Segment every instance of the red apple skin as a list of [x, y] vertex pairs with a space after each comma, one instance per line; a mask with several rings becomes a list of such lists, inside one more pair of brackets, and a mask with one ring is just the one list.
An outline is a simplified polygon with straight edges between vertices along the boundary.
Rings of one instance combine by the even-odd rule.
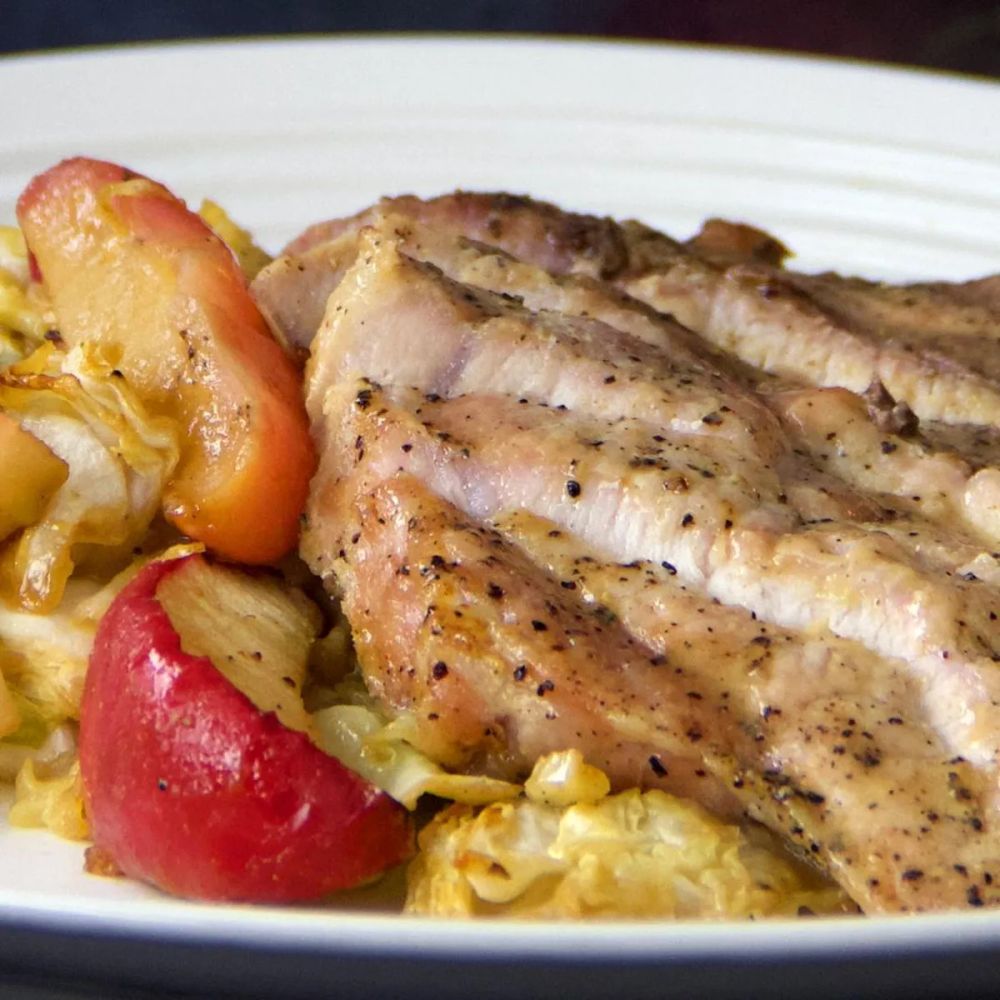
[[358, 884], [412, 855], [413, 829], [404, 807], [313, 745], [304, 734], [283, 727], [272, 713], [262, 713], [205, 658], [185, 654], [169, 618], [156, 599], [157, 585], [190, 557], [150, 564], [122, 591], [101, 621], [90, 662], [81, 710], [80, 755], [86, 805], [95, 845], [107, 853], [124, 873], [178, 896], [198, 899], [274, 903], [312, 900]]

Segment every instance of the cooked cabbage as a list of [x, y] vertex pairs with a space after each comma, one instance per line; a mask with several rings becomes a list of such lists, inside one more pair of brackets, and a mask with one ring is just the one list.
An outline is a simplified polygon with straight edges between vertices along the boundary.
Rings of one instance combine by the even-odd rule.
[[405, 728], [389, 720], [380, 711], [357, 675], [353, 675], [335, 689], [334, 695], [339, 703], [315, 712], [311, 715], [311, 732], [316, 743], [326, 752], [334, 756], [408, 808], [413, 809], [422, 795], [428, 794], [476, 806], [514, 797], [520, 793], [520, 786], [484, 776], [462, 775], [447, 772], [407, 742]]
[[[62, 722], [78, 719], [87, 664], [99, 621], [115, 596], [151, 556], [136, 560], [104, 585], [89, 580], [73, 579], [66, 588], [63, 600], [55, 611], [39, 614], [10, 608], [0, 600], [0, 670], [15, 716], [0, 735], [0, 779], [12, 780], [17, 769], [9, 766], [11, 746], [37, 751]], [[204, 549], [197, 542], [172, 547], [156, 557], [167, 559]], [[24, 755], [15, 754], [19, 767]]]
[[[455, 804], [436, 816], [419, 836], [420, 853], [409, 868], [406, 912], [443, 917], [495, 916], [550, 919], [609, 918], [749, 918], [781, 914], [845, 912], [851, 907], [839, 889], [829, 887], [769, 847], [753, 842], [740, 827], [721, 822], [696, 804], [658, 791], [631, 791], [595, 797], [602, 784], [576, 750], [541, 757], [527, 786], [528, 796], [478, 809]], [[583, 792], [580, 802], [559, 806], [546, 803], [565, 801], [574, 785]]]
[[22, 726], [22, 713], [19, 707], [17, 698], [8, 686], [3, 675], [5, 655], [2, 649], [0, 649], [0, 738], [15, 732]]
[[248, 281], [253, 279], [261, 269], [271, 262], [271, 257], [263, 250], [255, 244], [250, 233], [235, 223], [225, 210], [213, 201], [207, 199], [202, 202], [198, 214], [231, 249]]
[[58, 610], [44, 615], [9, 608], [0, 601], [0, 667], [17, 712], [16, 724], [3, 733], [6, 740], [20, 745], [39, 746], [51, 730], [64, 720], [78, 718], [86, 667], [104, 597], [95, 584], [75, 580], [67, 590], [65, 599]]
[[45, 827], [65, 839], [84, 840], [89, 837], [89, 826], [86, 818], [82, 794], [82, 784], [78, 760], [74, 760], [65, 771], [53, 774], [46, 774], [29, 758], [18, 773], [15, 785], [15, 798], [9, 813], [10, 824], [15, 827]]
[[[0, 780], [15, 781], [15, 801], [9, 816], [13, 826], [43, 826], [64, 837], [81, 840], [87, 835], [77, 763], [75, 731], [88, 661], [99, 621], [118, 592], [151, 557], [137, 559], [103, 586], [91, 581], [71, 579], [58, 609], [46, 615], [11, 609], [0, 601], [0, 683], [7, 695], [12, 713], [0, 735]], [[204, 550], [200, 543], [184, 543], [167, 549], [154, 558], [169, 559]]]
[[29, 273], [26, 248], [22, 234], [16, 227], [0, 226], [0, 368], [10, 364], [29, 354], [42, 340], [49, 326], [43, 304], [29, 291]]
[[77, 727], [75, 723], [66, 722], [51, 730], [44, 739], [40, 739], [33, 745], [18, 743], [7, 740], [0, 741], [0, 780], [13, 783], [26, 762], [30, 760], [44, 768], [47, 773], [57, 770], [64, 770], [76, 759], [77, 745]]
[[150, 416], [123, 378], [93, 345], [82, 344], [65, 354], [47, 346], [0, 375], [0, 407], [68, 465], [68, 478], [49, 503], [41, 521], [25, 530], [7, 549], [3, 559], [9, 597], [34, 612], [55, 609], [76, 562], [89, 555], [102, 560], [126, 559], [132, 547], [141, 541], [159, 507], [162, 490], [178, 460], [178, 429], [168, 420]]

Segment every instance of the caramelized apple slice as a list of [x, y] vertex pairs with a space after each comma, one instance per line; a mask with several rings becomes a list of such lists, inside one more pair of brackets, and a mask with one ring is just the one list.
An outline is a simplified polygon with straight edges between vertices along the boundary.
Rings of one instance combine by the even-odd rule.
[[162, 578], [155, 594], [177, 634], [183, 650], [192, 656], [207, 657], [230, 683], [240, 690], [262, 712], [273, 712], [285, 727], [306, 732], [309, 720], [301, 697], [310, 650], [320, 625], [320, 611], [299, 591], [284, 587], [269, 577], [257, 577], [200, 559], [184, 559], [184, 564]]
[[80, 158], [65, 161], [32, 180], [18, 202], [18, 216], [34, 261], [52, 301], [61, 334], [70, 345], [89, 340], [101, 343], [153, 412], [177, 419], [184, 431], [181, 461], [164, 497], [164, 511], [178, 528], [229, 558], [253, 564], [275, 560], [293, 546], [314, 460], [296, 367], [271, 336], [231, 252], [211, 229], [163, 186], [110, 163]]
[[359, 883], [407, 858], [412, 849], [412, 828], [405, 808], [316, 746], [299, 727], [307, 723], [298, 692], [316, 623], [308, 602], [269, 579], [249, 577], [194, 556], [149, 564], [120, 592], [100, 624], [89, 666], [81, 711], [80, 758], [88, 815], [96, 848], [122, 872], [177, 895], [206, 899], [277, 902], [313, 899]]
[[35, 523], [40, 519], [50, 499], [67, 479], [68, 471], [66, 463], [52, 453], [48, 447], [29, 432], [21, 428], [18, 422], [0, 411], [0, 541], [17, 530]]

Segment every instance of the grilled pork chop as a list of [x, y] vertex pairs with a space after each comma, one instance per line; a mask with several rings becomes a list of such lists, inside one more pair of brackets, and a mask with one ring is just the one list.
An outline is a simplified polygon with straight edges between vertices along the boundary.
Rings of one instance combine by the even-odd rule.
[[[608, 222], [570, 217], [531, 202], [461, 195], [429, 202], [406, 199], [312, 233], [295, 245], [316, 267], [281, 260], [257, 287], [272, 316], [287, 315], [290, 339], [309, 341], [316, 302], [332, 290], [308, 369], [308, 402], [322, 456], [303, 535], [303, 554], [344, 601], [368, 684], [389, 710], [408, 720], [414, 742], [446, 765], [517, 777], [547, 750], [576, 745], [620, 786], [659, 784], [729, 815], [742, 811], [774, 828], [828, 869], [867, 912], [1000, 903], [997, 783], [1000, 748], [998, 533], [975, 499], [996, 471], [921, 436], [913, 411], [940, 394], [929, 375], [903, 380], [911, 395], [870, 364], [867, 398], [823, 383], [844, 366], [838, 359], [780, 381], [746, 368], [747, 348], [737, 358], [665, 317], [601, 283], [601, 276], [632, 288], [675, 286], [710, 317], [734, 268], [777, 268], [784, 248], [753, 230], [716, 230], [687, 246]], [[958, 418], [967, 426], [982, 412], [966, 408]], [[988, 369], [962, 373], [989, 385]], [[853, 334], [871, 348], [879, 334]]]

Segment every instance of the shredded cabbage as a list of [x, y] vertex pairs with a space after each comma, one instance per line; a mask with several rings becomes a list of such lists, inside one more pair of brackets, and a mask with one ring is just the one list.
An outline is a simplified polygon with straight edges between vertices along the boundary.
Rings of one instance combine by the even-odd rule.
[[[599, 785], [576, 750], [541, 757], [527, 786], [528, 796], [478, 809], [455, 804], [437, 815], [419, 836], [420, 852], [408, 871], [407, 912], [444, 917], [495, 916], [554, 919], [649, 917], [666, 918], [748, 918], [781, 914], [846, 912], [850, 905], [839, 889], [823, 885], [773, 850], [753, 842], [740, 827], [720, 822], [696, 804], [658, 791], [631, 791], [594, 798]], [[574, 783], [581, 789], [584, 799], [573, 804], [550, 805], [563, 800]], [[546, 787], [554, 775], [556, 788]]]
[[[0, 734], [0, 778], [13, 778], [13, 772], [5, 764], [4, 755], [11, 745], [36, 751], [63, 722], [78, 719], [87, 664], [99, 621], [115, 596], [150, 557], [136, 560], [105, 584], [75, 578], [68, 584], [61, 605], [53, 612], [41, 614], [10, 608], [0, 600], [0, 674], [15, 714]], [[204, 549], [197, 542], [167, 548], [158, 558], [176, 558]]]
[[37, 298], [37, 290], [29, 288], [29, 273], [26, 248], [23, 236], [17, 227], [0, 226], [0, 367], [14, 363], [31, 352], [42, 340], [49, 327], [44, 304]]
[[[0, 600], [0, 685], [6, 691], [13, 713], [0, 733], [0, 780], [15, 781], [15, 801], [9, 816], [13, 826], [43, 826], [64, 837], [81, 840], [87, 836], [78, 769], [75, 733], [88, 661], [98, 623], [117, 594], [152, 556], [138, 559], [104, 585], [76, 578], [70, 580], [58, 610], [43, 615], [9, 608]], [[155, 558], [169, 559], [204, 550], [200, 543], [184, 543], [167, 549]]]
[[316, 743], [326, 752], [335, 757], [408, 808], [413, 809], [422, 795], [427, 794], [475, 805], [511, 798], [520, 793], [520, 786], [489, 777], [449, 773], [408, 743], [404, 732], [382, 714], [356, 674], [334, 689], [339, 703], [312, 713], [311, 732]]
[[64, 773], [43, 774], [32, 759], [27, 759], [18, 774], [15, 785], [15, 798], [9, 813], [9, 820], [12, 826], [46, 828], [66, 839], [84, 840], [89, 837], [89, 826], [86, 818], [82, 793], [82, 784], [78, 760], [74, 760]]
[[262, 268], [271, 262], [271, 256], [255, 244], [250, 233], [238, 225], [220, 205], [206, 198], [201, 204], [198, 214], [231, 249], [248, 281], [252, 280]]
[[73, 580], [60, 609], [45, 615], [10, 609], [0, 601], [0, 666], [7, 686], [11, 689], [17, 712], [17, 724], [4, 733], [6, 738], [21, 745], [38, 746], [53, 728], [66, 719], [78, 718], [86, 667], [99, 616], [94, 609], [95, 584]]
[[170, 421], [150, 416], [131, 389], [95, 346], [83, 344], [64, 354], [47, 346], [0, 376], [0, 407], [68, 465], [68, 478], [49, 503], [40, 522], [24, 530], [18, 539], [6, 547], [3, 557], [6, 595], [33, 611], [50, 611], [58, 605], [66, 583], [80, 557], [127, 559], [131, 550], [143, 537], [159, 507], [162, 490], [178, 460], [178, 430]]
[[6, 737], [22, 728], [23, 723], [22, 714], [17, 702], [17, 698], [9, 688], [3, 675], [4, 661], [5, 657], [2, 650], [0, 650], [0, 737]]

